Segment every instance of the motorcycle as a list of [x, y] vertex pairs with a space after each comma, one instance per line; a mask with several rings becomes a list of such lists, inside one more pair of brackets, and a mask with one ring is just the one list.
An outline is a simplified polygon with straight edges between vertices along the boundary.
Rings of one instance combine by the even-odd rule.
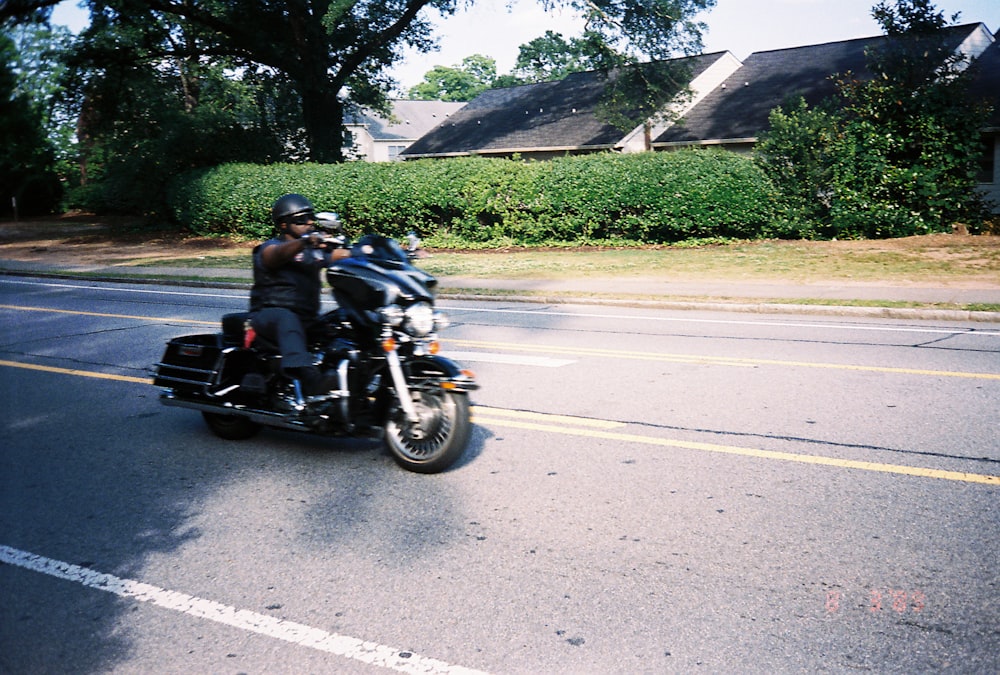
[[404, 468], [419, 473], [439, 473], [454, 464], [463, 454], [471, 433], [469, 393], [479, 388], [473, 373], [439, 354], [438, 332], [449, 325], [444, 314], [434, 309], [435, 278], [413, 265], [411, 259], [393, 239], [366, 234], [351, 247], [351, 255], [336, 261], [324, 271], [337, 307], [321, 316], [309, 336], [315, 364], [335, 382], [335, 389], [317, 396], [304, 396], [300, 382], [283, 374], [278, 348], [253, 331], [250, 312], [224, 314], [220, 333], [181, 336], [168, 341], [162, 360], [155, 365], [154, 384], [164, 388], [160, 400], [164, 405], [199, 410], [211, 431], [225, 439], [240, 440], [250, 438], [266, 427], [335, 437], [382, 438], [395, 461]]

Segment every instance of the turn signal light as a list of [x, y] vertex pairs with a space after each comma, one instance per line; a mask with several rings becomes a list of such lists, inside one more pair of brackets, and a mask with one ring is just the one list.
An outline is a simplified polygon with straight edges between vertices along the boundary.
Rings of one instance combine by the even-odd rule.
[[396, 350], [396, 342], [394, 338], [390, 337], [385, 339], [381, 342], [383, 350], [387, 353], [392, 352]]

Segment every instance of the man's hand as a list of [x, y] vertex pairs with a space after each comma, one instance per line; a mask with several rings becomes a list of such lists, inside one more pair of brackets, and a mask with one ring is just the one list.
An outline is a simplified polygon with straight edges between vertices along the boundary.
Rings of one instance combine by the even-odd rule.
[[347, 239], [343, 235], [335, 236], [321, 232], [311, 232], [305, 237], [307, 246], [323, 250], [330, 251], [346, 248], [347, 244]]
[[307, 246], [311, 248], [325, 248], [329, 238], [319, 232], [314, 232], [309, 233], [303, 237]]

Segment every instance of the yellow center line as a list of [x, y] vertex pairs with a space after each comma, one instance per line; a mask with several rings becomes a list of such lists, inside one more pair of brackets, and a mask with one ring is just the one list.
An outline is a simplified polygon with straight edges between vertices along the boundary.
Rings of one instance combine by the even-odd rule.
[[0, 360], [0, 366], [10, 367], [54, 373], [93, 378], [145, 384], [152, 384], [152, 378], [143, 378], [90, 371], [49, 366], [5, 360]]
[[[993, 485], [1000, 485], [1000, 476], [948, 471], [909, 466], [847, 460], [821, 456], [800, 454], [652, 437], [609, 431], [627, 425], [615, 421], [478, 406], [473, 406], [473, 422], [542, 432], [686, 449], [768, 459], [863, 470]], [[9, 367], [68, 375], [150, 385], [152, 379], [10, 361], [0, 359], [0, 367]]]
[[473, 409], [476, 414], [482, 413], [489, 415], [532, 421], [566, 424], [573, 424], [584, 427], [590, 427], [606, 429], [620, 428], [626, 426], [625, 423], [573, 416], [556, 415], [515, 410], [486, 407], [476, 405]]
[[594, 429], [588, 429], [526, 421], [485, 417], [478, 414], [480, 408], [476, 407], [474, 411], [474, 423], [487, 424], [528, 430], [641, 444], [685, 449], [757, 458], [887, 473], [1000, 486], [1000, 476], [941, 470], [919, 467], [841, 459], [832, 457], [792, 453], [653, 437]]
[[594, 356], [614, 358], [672, 362], [698, 363], [737, 366], [772, 365], [898, 374], [979, 379], [1000, 380], [1000, 373], [982, 373], [955, 371], [942, 371], [921, 369], [781, 360], [675, 354], [608, 349], [534, 345], [519, 343], [478, 341], [444, 338], [439, 341], [459, 346], [484, 349], [585, 356]]

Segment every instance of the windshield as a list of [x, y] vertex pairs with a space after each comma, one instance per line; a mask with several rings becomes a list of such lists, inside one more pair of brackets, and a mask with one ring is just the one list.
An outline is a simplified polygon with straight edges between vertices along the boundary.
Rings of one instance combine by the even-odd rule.
[[408, 258], [403, 250], [395, 240], [377, 235], [365, 235], [354, 244], [352, 255], [367, 258], [379, 263], [390, 263], [394, 266], [401, 267], [408, 264]]

